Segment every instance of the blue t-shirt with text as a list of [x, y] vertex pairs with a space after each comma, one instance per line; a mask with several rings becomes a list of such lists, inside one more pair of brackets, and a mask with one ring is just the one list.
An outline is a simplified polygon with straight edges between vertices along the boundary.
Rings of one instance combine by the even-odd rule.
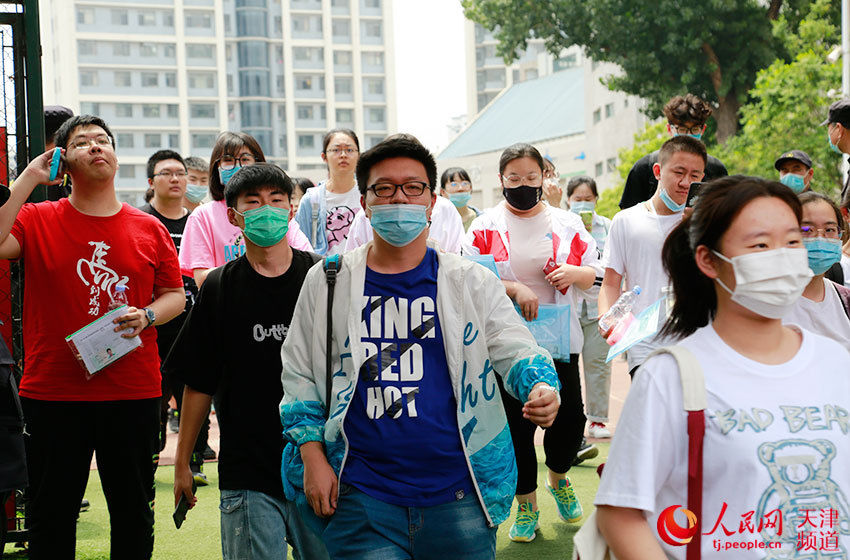
[[364, 335], [362, 340], [367, 358], [360, 370], [356, 390], [344, 422], [344, 430], [350, 446], [341, 480], [382, 501], [405, 507], [425, 507], [447, 503], [461, 498], [474, 488], [462, 447], [456, 413], [456, 404], [443, 344], [443, 337], [436, 309], [438, 260], [436, 252], [429, 247], [424, 259], [415, 269], [399, 274], [382, 274], [367, 268], [364, 292], [366, 303], [362, 313]]

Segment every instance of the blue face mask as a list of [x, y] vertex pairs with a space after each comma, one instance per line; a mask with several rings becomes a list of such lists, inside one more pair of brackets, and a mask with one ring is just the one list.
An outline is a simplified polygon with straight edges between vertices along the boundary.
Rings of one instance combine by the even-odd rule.
[[226, 185], [229, 180], [233, 177], [233, 175], [241, 169], [241, 166], [235, 166], [231, 169], [222, 169], [220, 166], [218, 169], [219, 176], [222, 187]]
[[671, 198], [663, 187], [660, 190], [660, 197], [665, 206], [671, 211], [675, 213], [682, 212], [686, 206], [686, 203], [678, 204]]
[[836, 153], [840, 154], [844, 153], [838, 148], [838, 146], [832, 142], [831, 137], [830, 138], [828, 134], [828, 140], [830, 148]]
[[456, 193], [449, 193], [449, 199], [457, 208], [461, 208], [466, 206], [469, 202], [471, 198], [471, 192], [458, 192]]
[[[697, 140], [701, 140], [702, 134], [703, 133], [696, 134], [692, 134], [688, 133], [683, 136], [688, 136]], [[674, 130], [672, 134], [675, 138], [675, 136], [680, 136], [680, 134]]]
[[806, 186], [805, 187], [804, 176], [789, 173], [784, 175], [780, 178], [780, 182], [785, 185], [792, 189], [796, 194], [802, 193]]
[[402, 247], [407, 245], [417, 238], [428, 225], [426, 211], [429, 207], [416, 204], [381, 204], [368, 207], [372, 212], [370, 221], [375, 233], [392, 246], [397, 247]]
[[187, 186], [187, 190], [185, 194], [186, 199], [193, 203], [200, 203], [207, 194], [208, 190], [207, 186], [188, 184]]
[[808, 253], [808, 261], [809, 267], [816, 276], [824, 273], [834, 264], [840, 260], [841, 256], [841, 241], [838, 239], [829, 239], [817, 237], [810, 239], [804, 239], [804, 244]]
[[591, 201], [577, 201], [569, 204], [569, 210], [579, 215], [582, 212], [590, 211], [594, 211], [595, 207], [595, 203]]

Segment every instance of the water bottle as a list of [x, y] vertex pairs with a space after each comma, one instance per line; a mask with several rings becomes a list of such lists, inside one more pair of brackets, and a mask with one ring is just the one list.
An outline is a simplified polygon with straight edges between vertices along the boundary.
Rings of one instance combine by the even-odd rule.
[[641, 291], [640, 286], [635, 286], [633, 290], [623, 293], [613, 305], [599, 320], [599, 330], [603, 333], [603, 337], [607, 339], [611, 333], [620, 321], [630, 314], [633, 305]]
[[110, 302], [107, 309], [111, 310], [117, 308], [123, 305], [129, 305], [126, 291], [127, 289], [127, 285], [119, 285], [114, 288], [113, 292], [110, 297]]

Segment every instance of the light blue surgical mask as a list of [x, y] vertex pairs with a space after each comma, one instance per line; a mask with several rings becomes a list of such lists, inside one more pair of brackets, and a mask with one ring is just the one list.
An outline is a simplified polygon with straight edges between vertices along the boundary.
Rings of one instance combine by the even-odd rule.
[[832, 142], [831, 137], [830, 138], [828, 134], [828, 140], [830, 148], [836, 153], [840, 154], [844, 153], [838, 148], [838, 146]]
[[226, 185], [229, 180], [233, 177], [233, 175], [241, 169], [241, 166], [237, 165], [230, 169], [222, 169], [220, 166], [218, 169], [219, 176], [222, 187]]
[[207, 194], [208, 190], [206, 186], [190, 184], [187, 184], [186, 199], [193, 203], [200, 203]]
[[245, 237], [259, 247], [270, 247], [280, 242], [288, 232], [288, 223], [290, 210], [269, 205], [264, 205], [258, 208], [248, 210], [243, 213], [235, 212], [244, 217], [245, 225], [244, 231]]
[[397, 247], [404, 247], [417, 238], [428, 225], [426, 211], [430, 207], [416, 204], [382, 204], [367, 207], [372, 211], [370, 221], [375, 233], [392, 246]]
[[671, 211], [675, 213], [681, 212], [686, 208], [686, 203], [679, 204], [675, 203], [663, 187], [660, 190], [660, 197], [665, 206]]
[[820, 237], [804, 239], [804, 244], [808, 253], [808, 261], [809, 267], [815, 275], [823, 274], [841, 258], [841, 241], [838, 239], [829, 239]]
[[456, 193], [449, 193], [449, 200], [458, 208], [462, 208], [466, 206], [469, 202], [471, 198], [471, 192], [458, 192]]
[[702, 133], [697, 134], [693, 134], [689, 133], [684, 135], [680, 134], [674, 130], [673, 134], [674, 138], [676, 136], [688, 136], [697, 140], [701, 140], [702, 134]]
[[595, 203], [591, 201], [575, 201], [577, 202], [570, 203], [569, 206], [570, 211], [579, 214], [586, 211], [594, 211], [595, 207]]
[[785, 185], [792, 189], [796, 194], [800, 194], [804, 191], [806, 187], [803, 176], [795, 174], [787, 173], [780, 178], [780, 182]]

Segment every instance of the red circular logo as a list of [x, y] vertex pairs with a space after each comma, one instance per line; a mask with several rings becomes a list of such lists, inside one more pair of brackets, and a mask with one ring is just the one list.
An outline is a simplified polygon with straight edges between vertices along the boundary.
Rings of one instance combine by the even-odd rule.
[[[683, 546], [690, 542], [697, 531], [697, 517], [694, 513], [680, 505], [673, 505], [662, 511], [658, 518], [657, 527], [660, 538], [666, 543], [672, 546]], [[680, 526], [676, 521], [674, 515], [678, 510], [683, 511], [687, 518], [688, 526], [684, 527]]]

